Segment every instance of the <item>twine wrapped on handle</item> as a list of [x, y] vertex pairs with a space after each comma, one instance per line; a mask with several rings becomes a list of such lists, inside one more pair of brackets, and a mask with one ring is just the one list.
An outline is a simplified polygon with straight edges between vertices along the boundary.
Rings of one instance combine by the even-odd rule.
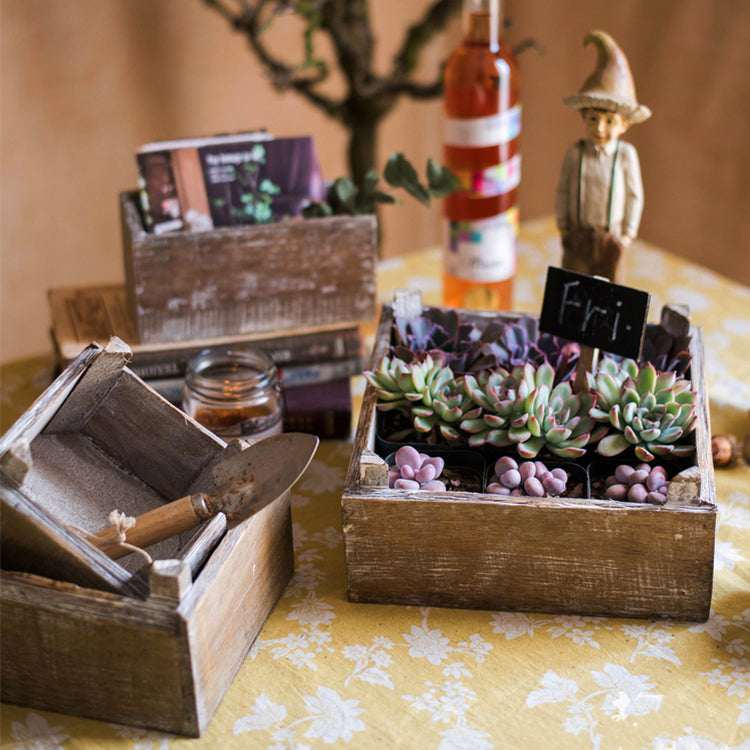
[[[127, 531], [135, 526], [136, 522], [136, 518], [128, 515], [115, 509], [108, 515], [108, 520], [114, 531], [113, 543], [125, 549], [139, 554], [143, 556], [149, 565], [153, 565], [153, 558], [143, 549], [131, 544], [126, 541]], [[95, 535], [74, 525], [67, 528], [79, 533], [85, 537], [92, 537]]]
[[153, 560], [149, 554], [141, 548], [126, 542], [126, 534], [128, 530], [135, 526], [136, 522], [135, 517], [129, 516], [115, 509], [109, 514], [108, 519], [111, 525], [115, 530], [114, 542], [122, 547], [141, 554], [147, 561], [149, 565], [153, 564]]

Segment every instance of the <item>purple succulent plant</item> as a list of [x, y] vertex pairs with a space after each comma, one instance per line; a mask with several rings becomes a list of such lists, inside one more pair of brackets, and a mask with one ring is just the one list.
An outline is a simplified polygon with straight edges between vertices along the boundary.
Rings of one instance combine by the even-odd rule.
[[615, 473], [606, 480], [605, 498], [621, 501], [662, 505], [666, 503], [669, 483], [665, 469], [661, 465], [652, 466], [647, 463], [642, 463], [635, 467], [624, 463], [616, 467]]
[[428, 355], [434, 360], [439, 360], [456, 372], [465, 370], [465, 360], [470, 356], [480, 336], [480, 330], [472, 323], [463, 323], [455, 309], [428, 308], [419, 316], [410, 319], [395, 317], [393, 327], [393, 342], [389, 353], [407, 363], [424, 360]]
[[519, 365], [529, 362], [537, 367], [546, 362], [555, 370], [555, 384], [570, 379], [578, 359], [581, 347], [576, 343], [539, 331], [538, 320], [530, 316], [522, 316], [513, 320], [492, 320], [482, 331], [475, 323], [463, 323], [454, 309], [427, 308], [422, 315], [408, 319], [396, 317], [393, 326], [393, 343], [388, 354], [407, 363], [424, 360], [428, 355], [434, 360], [440, 360], [457, 373], [476, 373], [501, 367], [510, 370]]
[[550, 364], [555, 372], [554, 384], [569, 380], [574, 372], [580, 353], [580, 344], [540, 331], [538, 319], [530, 316], [522, 316], [514, 321], [495, 322], [489, 325], [478, 342], [477, 355], [470, 364], [469, 371], [473, 372], [500, 367], [509, 370], [528, 362], [537, 367], [545, 363]]
[[487, 487], [487, 493], [508, 496], [528, 496], [532, 497], [559, 496], [564, 492], [567, 486], [568, 478], [567, 472], [560, 467], [549, 470], [542, 461], [524, 461], [519, 464], [512, 456], [504, 456], [497, 460], [495, 467], [495, 474]]
[[418, 451], [412, 446], [407, 445], [399, 448], [395, 455], [395, 466], [389, 470], [389, 489], [446, 491], [446, 486], [443, 481], [438, 479], [444, 467], [444, 460], [440, 457], [431, 457]]
[[662, 325], [651, 325], [646, 328], [640, 359], [640, 364], [651, 363], [658, 372], [673, 372], [680, 377], [685, 377], [691, 363], [691, 356], [689, 352], [690, 335], [676, 336], [667, 331]]

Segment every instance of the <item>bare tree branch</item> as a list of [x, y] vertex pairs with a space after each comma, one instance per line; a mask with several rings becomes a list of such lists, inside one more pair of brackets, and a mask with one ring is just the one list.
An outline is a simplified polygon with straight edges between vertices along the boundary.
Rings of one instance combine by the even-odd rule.
[[339, 0], [322, 0], [321, 29], [328, 33], [334, 48], [341, 73], [354, 89], [368, 81], [372, 76], [372, 63], [374, 47], [374, 40], [370, 26], [368, 4], [367, 0], [349, 0], [343, 3]]
[[513, 54], [517, 57], [528, 49], [534, 49], [538, 53], [543, 55], [545, 51], [544, 47], [534, 38], [525, 38], [512, 48]]
[[315, 71], [311, 76], [310, 67], [304, 68], [286, 63], [272, 53], [261, 38], [268, 27], [263, 17], [266, 6], [271, 6], [271, 16], [292, 10], [288, 2], [276, 0], [258, 0], [253, 4], [240, 0], [241, 8], [239, 12], [234, 12], [221, 0], [203, 0], [206, 5], [218, 11], [234, 28], [245, 36], [251, 48], [265, 69], [273, 86], [279, 90], [293, 89], [329, 116], [341, 121], [343, 101], [324, 96], [315, 90], [316, 85], [327, 79], [329, 72], [327, 66], [320, 60], [315, 66]]
[[443, 63], [436, 78], [430, 82], [418, 82], [407, 79], [382, 79], [379, 83], [378, 92], [384, 96], [396, 98], [403, 95], [413, 99], [421, 101], [433, 99], [438, 97], [442, 94], [443, 88], [442, 72], [444, 67]]
[[[414, 80], [413, 76], [424, 48], [437, 35], [441, 33], [460, 9], [461, 0], [432, 0], [421, 17], [408, 28], [387, 76], [378, 76], [373, 69], [375, 43], [369, 13], [369, 0], [203, 0], [206, 6], [215, 10], [237, 31], [245, 36], [251, 49], [265, 70], [274, 88], [295, 91], [330, 117], [344, 124], [349, 132], [348, 158], [351, 177], [359, 184], [368, 169], [374, 165], [379, 124], [403, 96], [418, 100], [434, 99], [442, 93], [442, 67], [431, 80], [424, 82]], [[274, 17], [290, 11], [305, 23], [303, 43], [304, 64], [290, 64], [273, 52], [263, 37]], [[335, 99], [321, 93], [319, 85], [328, 79], [330, 71], [325, 61], [314, 56], [314, 38], [319, 33], [326, 34], [335, 53], [336, 67], [348, 87], [342, 99]]]
[[462, 0], [435, 0], [425, 13], [420, 20], [410, 26], [405, 36], [402, 46], [394, 58], [393, 68], [390, 76], [391, 80], [397, 80], [414, 71], [418, 62], [419, 56], [423, 49], [436, 35], [444, 30], [452, 18], [457, 14], [461, 7]]

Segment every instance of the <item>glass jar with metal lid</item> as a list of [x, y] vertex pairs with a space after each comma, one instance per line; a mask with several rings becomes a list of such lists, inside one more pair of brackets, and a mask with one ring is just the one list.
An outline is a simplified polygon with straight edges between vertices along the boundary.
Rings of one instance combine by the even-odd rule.
[[183, 401], [183, 410], [199, 423], [224, 439], [248, 437], [258, 439], [281, 433], [283, 429], [283, 412], [281, 388], [277, 376], [275, 365], [265, 353], [259, 350], [245, 350], [229, 348], [213, 348], [201, 351], [189, 362], [186, 373]]

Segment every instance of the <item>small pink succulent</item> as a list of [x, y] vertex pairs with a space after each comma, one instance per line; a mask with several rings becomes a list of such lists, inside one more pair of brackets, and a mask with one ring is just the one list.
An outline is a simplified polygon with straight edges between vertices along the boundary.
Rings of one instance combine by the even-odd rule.
[[431, 457], [418, 451], [414, 447], [406, 445], [399, 448], [395, 455], [395, 466], [389, 470], [389, 488], [395, 489], [445, 491], [446, 487], [443, 481], [438, 479], [444, 467], [444, 460], [440, 457]]
[[560, 467], [550, 470], [540, 461], [524, 461], [519, 464], [512, 456], [504, 456], [495, 463], [495, 475], [487, 486], [487, 493], [510, 496], [524, 496], [539, 497], [561, 495], [566, 489], [568, 478], [567, 472]]
[[666, 503], [669, 484], [666, 471], [662, 465], [651, 466], [647, 463], [642, 463], [635, 467], [625, 464], [618, 465], [613, 475], [607, 478], [606, 483], [605, 498], [621, 501], [662, 505]]

